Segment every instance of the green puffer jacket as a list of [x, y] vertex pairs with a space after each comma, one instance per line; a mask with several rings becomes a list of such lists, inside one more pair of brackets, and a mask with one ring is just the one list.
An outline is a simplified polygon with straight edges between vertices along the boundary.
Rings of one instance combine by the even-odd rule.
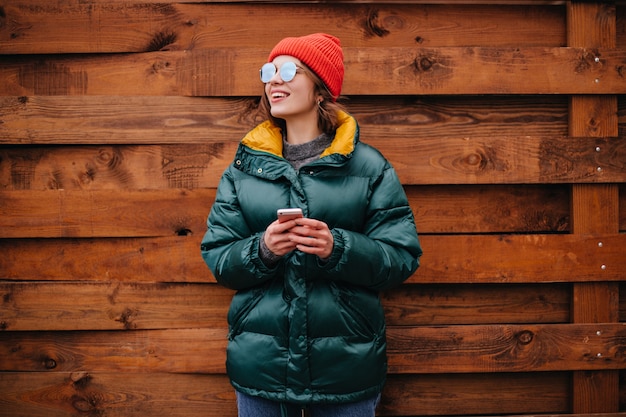
[[[227, 370], [232, 384], [238, 391], [276, 401], [302, 404], [341, 403], [357, 401], [372, 397], [381, 392], [387, 370], [385, 322], [378, 291], [399, 285], [417, 270], [421, 250], [411, 209], [395, 171], [378, 151], [358, 140], [358, 125], [353, 117], [342, 112], [342, 123], [332, 143], [316, 161], [296, 171], [282, 156], [282, 132], [265, 121], [243, 137], [233, 162], [224, 173], [207, 222], [208, 228], [201, 245], [202, 256], [220, 284], [236, 290], [228, 315], [229, 329], [227, 355]], [[284, 207], [301, 207], [305, 215], [326, 222], [335, 238], [332, 256], [323, 263], [315, 256], [295, 251], [283, 257], [276, 267], [268, 268], [259, 257], [260, 238], [268, 225], [276, 219], [276, 210]]]

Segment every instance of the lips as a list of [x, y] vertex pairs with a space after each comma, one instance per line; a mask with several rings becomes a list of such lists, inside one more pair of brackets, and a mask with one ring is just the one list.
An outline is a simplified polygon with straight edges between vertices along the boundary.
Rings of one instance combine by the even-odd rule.
[[283, 91], [273, 91], [270, 96], [272, 100], [277, 100], [285, 98], [289, 96], [289, 94]]

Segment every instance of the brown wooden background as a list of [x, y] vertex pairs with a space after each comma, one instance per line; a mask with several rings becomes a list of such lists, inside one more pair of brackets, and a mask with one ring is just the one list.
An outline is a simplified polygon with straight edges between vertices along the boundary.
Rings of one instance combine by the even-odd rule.
[[9, 417], [102, 416], [236, 416], [233, 392], [224, 374], [225, 316], [232, 292], [216, 285], [198, 251], [220, 174], [231, 160], [239, 139], [255, 122], [253, 109], [263, 89], [255, 74], [271, 47], [283, 37], [325, 31], [342, 38], [347, 69], [344, 91], [347, 106], [360, 122], [363, 140], [378, 147], [395, 165], [410, 197], [425, 252], [420, 270], [402, 287], [383, 294], [389, 327], [390, 376], [378, 414], [382, 416], [626, 413], [626, 3], [622, 1], [326, 1], [0, 0], [0, 415]]

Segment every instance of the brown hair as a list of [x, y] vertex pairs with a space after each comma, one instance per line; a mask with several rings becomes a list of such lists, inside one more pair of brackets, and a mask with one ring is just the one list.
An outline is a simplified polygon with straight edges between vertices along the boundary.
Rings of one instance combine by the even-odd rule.
[[[322, 132], [332, 136], [340, 124], [338, 117], [340, 111], [346, 111], [344, 106], [333, 100], [335, 99], [319, 76], [318, 76], [307, 67], [304, 72], [308, 76], [314, 81], [315, 87], [315, 94], [320, 95], [323, 99], [318, 105], [318, 126]], [[284, 131], [286, 127], [286, 123], [284, 119], [274, 117], [271, 113], [271, 106], [267, 96], [264, 92], [260, 99], [259, 106], [259, 112], [258, 116], [264, 120], [270, 120], [276, 126], [280, 128]]]

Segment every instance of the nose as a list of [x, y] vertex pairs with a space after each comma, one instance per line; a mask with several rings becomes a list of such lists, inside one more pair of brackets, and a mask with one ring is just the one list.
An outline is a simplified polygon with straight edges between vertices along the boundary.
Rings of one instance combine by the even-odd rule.
[[276, 72], [271, 78], [269, 81], [269, 83], [273, 84], [282, 83], [283, 81], [281, 77], [280, 76], [280, 71], [276, 71]]

